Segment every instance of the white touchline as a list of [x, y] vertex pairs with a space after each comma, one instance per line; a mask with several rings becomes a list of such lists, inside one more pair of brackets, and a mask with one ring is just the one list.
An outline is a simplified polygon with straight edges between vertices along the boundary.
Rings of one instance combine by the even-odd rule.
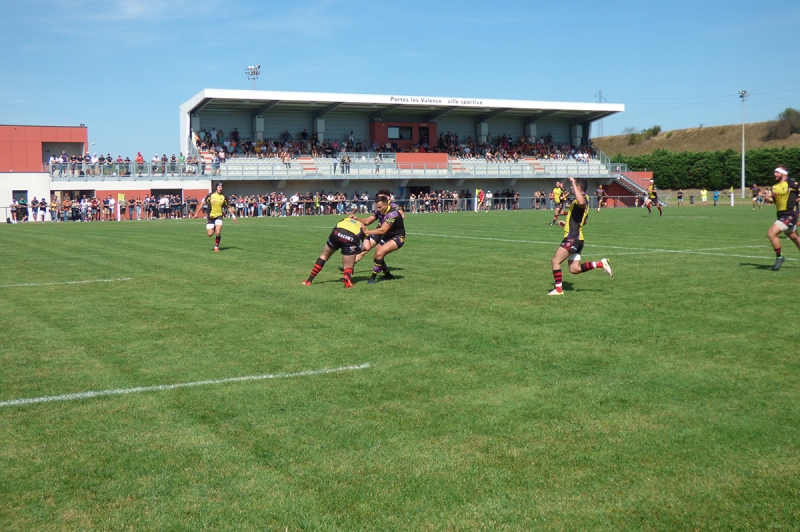
[[[695, 250], [682, 250], [648, 249], [598, 244], [592, 243], [591, 248], [619, 250], [631, 250], [631, 252], [622, 253], [614, 252], [609, 254], [609, 256], [631, 255], [655, 253], [675, 253], [700, 254], [727, 257], [763, 259], [769, 259], [770, 257], [755, 256], [735, 254], [705, 253], [708, 251], [730, 249], [739, 249], [758, 248], [764, 246], [734, 246], [719, 248], [707, 248]], [[545, 245], [557, 245], [557, 241], [539, 241], [516, 239], [505, 239], [490, 237], [484, 237], [457, 235], [414, 233], [409, 232], [408, 235], [443, 238], [464, 239], [530, 244]], [[292, 227], [321, 228], [328, 228], [319, 226], [294, 226]], [[797, 259], [787, 257], [787, 260], [793, 261]]]
[[41, 283], [26, 283], [18, 284], [0, 285], [0, 288], [19, 287], [38, 286], [61, 285], [76, 284], [80, 284], [102, 282], [110, 282], [127, 281], [132, 279], [130, 278], [119, 278], [115, 279], [100, 279], [96, 280], [74, 281], [59, 282]]
[[293, 373], [284, 373], [246, 376], [163, 385], [159, 385], [122, 389], [102, 390], [43, 397], [19, 399], [0, 402], [0, 407], [6, 407], [57, 401], [65, 401], [114, 395], [121, 395], [154, 391], [165, 391], [180, 388], [221, 384], [236, 382], [286, 378], [320, 375], [365, 369], [370, 367], [369, 362], [358, 365], [304, 371]]
[[[716, 256], [726, 257], [747, 258], [768, 260], [773, 257], [755, 256], [738, 254], [722, 253], [712, 253], [704, 251], [686, 250], [675, 250], [655, 249], [653, 250], [634, 252], [625, 252], [619, 253], [615, 252], [607, 255], [612, 256], [633, 255], [662, 253], [673, 253], [692, 254]], [[794, 261], [799, 259], [787, 257], [786, 259], [790, 261]]]
[[[422, 233], [407, 233], [411, 235], [432, 237], [479, 240], [518, 243], [522, 243], [546, 245], [558, 245], [557, 241], [539, 241], [508, 239], [504, 239], [489, 237], [464, 236], [460, 235], [427, 234]], [[592, 243], [590, 247], [595, 248], [621, 250], [630, 250], [634, 253], [614, 253], [614, 255], [640, 254], [665, 252], [674, 253], [699, 253], [707, 249], [693, 250], [679, 250], [649, 249], [598, 244]], [[726, 248], [707, 248], [708, 250], [727, 249], [741, 249], [759, 247], [764, 246], [733, 246]], [[716, 254], [722, 256], [740, 256], [738, 255], [732, 255]], [[762, 258], [760, 257], [746, 257], [749, 258]]]

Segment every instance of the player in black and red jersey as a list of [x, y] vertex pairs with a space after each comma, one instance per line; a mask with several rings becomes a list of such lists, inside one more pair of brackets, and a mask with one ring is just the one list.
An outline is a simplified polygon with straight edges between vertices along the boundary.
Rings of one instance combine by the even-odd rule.
[[361, 252], [366, 227], [355, 217], [349, 217], [342, 220], [334, 227], [327, 240], [322, 253], [315, 263], [307, 280], [303, 281], [303, 285], [310, 286], [325, 264], [336, 250], [341, 250], [342, 258], [343, 280], [345, 288], [352, 288], [352, 276], [356, 255]]
[[573, 274], [579, 274], [597, 268], [601, 268], [612, 277], [612, 270], [607, 259], [603, 257], [601, 261], [581, 263], [581, 251], [584, 245], [584, 237], [582, 229], [586, 222], [588, 215], [588, 205], [585, 193], [588, 184], [585, 179], [575, 180], [574, 176], [570, 178], [571, 187], [575, 198], [570, 205], [566, 221], [558, 221], [559, 225], [564, 227], [564, 238], [555, 253], [552, 260], [552, 265], [555, 287], [548, 295], [563, 295], [561, 265], [565, 260], [569, 260], [569, 271]]

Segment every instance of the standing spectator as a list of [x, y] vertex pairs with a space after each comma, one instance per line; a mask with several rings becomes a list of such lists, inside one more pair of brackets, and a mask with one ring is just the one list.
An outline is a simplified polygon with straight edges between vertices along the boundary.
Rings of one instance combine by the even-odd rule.
[[61, 208], [62, 219], [65, 223], [71, 219], [72, 211], [72, 201], [70, 196], [67, 193], [62, 201]]
[[137, 152], [137, 155], [135, 159], [136, 165], [137, 163], [138, 175], [141, 177], [142, 173], [144, 165], [144, 159], [141, 153], [142, 152]]

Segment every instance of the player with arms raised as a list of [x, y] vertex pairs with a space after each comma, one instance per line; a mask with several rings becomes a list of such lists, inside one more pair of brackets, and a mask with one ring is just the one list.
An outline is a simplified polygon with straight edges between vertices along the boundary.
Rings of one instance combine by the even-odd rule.
[[203, 205], [209, 204], [209, 212], [206, 227], [208, 236], [216, 235], [215, 245], [213, 249], [214, 252], [220, 252], [219, 246], [221, 238], [221, 232], [224, 214], [224, 210], [227, 210], [233, 219], [234, 223], [238, 223], [235, 214], [234, 207], [229, 205], [226, 198], [223, 193], [223, 183], [219, 181], [216, 185], [216, 192], [209, 193], [198, 205], [195, 215], [196, 218], [202, 211]]
[[586, 222], [589, 210], [585, 193], [588, 184], [585, 179], [575, 180], [574, 176], [570, 178], [571, 187], [575, 198], [570, 205], [566, 221], [558, 221], [559, 225], [564, 227], [564, 238], [555, 253], [552, 260], [552, 267], [555, 285], [553, 290], [548, 294], [552, 296], [563, 295], [561, 265], [565, 260], [569, 260], [569, 271], [573, 274], [579, 274], [597, 268], [601, 268], [612, 277], [612, 270], [607, 259], [603, 257], [602, 261], [580, 263], [581, 257], [580, 253], [584, 245], [584, 237], [582, 229]]

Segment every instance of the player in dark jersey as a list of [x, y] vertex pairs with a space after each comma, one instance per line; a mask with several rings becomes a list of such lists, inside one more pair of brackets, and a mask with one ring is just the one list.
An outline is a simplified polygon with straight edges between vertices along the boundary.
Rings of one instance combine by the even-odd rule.
[[366, 227], [356, 217], [349, 217], [338, 222], [329, 235], [322, 253], [315, 263], [307, 280], [303, 281], [303, 285], [310, 286], [316, 276], [322, 269], [327, 261], [337, 249], [341, 250], [342, 258], [344, 288], [353, 288], [352, 277], [356, 256], [362, 251], [362, 245], [366, 232]]
[[597, 188], [595, 193], [597, 197], [598, 203], [597, 212], [599, 213], [602, 207], [606, 206], [607, 194], [603, 187], [601, 183]]
[[373, 273], [367, 284], [374, 284], [378, 273], [383, 273], [384, 278], [391, 279], [393, 277], [385, 263], [385, 256], [401, 248], [405, 242], [405, 236], [404, 217], [402, 212], [396, 204], [392, 203], [386, 190], [380, 190], [375, 201], [375, 211], [368, 217], [359, 220], [367, 226], [378, 220], [378, 228], [367, 231], [367, 236], [372, 242], [369, 247], [357, 257], [356, 262], [362, 258], [371, 247], [375, 248]]
[[777, 219], [767, 232], [776, 255], [776, 261], [772, 269], [778, 271], [785, 260], [781, 250], [781, 245], [779, 237], [780, 233], [785, 233], [800, 250], [800, 238], [796, 231], [798, 220], [798, 197], [800, 193], [800, 185], [789, 177], [788, 169], [784, 166], [780, 166], [774, 170], [775, 184], [772, 188], [772, 195], [774, 199], [777, 211]]
[[760, 192], [761, 190], [755, 182], [750, 188], [752, 195], [752, 206], [753, 204], [752, 210], [755, 210], [757, 206], [761, 211], [762, 207], [760, 201]]
[[661, 217], [663, 216], [663, 212], [658, 199], [658, 192], [653, 180], [651, 178], [650, 184], [647, 190], [647, 197], [645, 201], [645, 206], [648, 210], [649, 214], [652, 214], [651, 207], [653, 204], [657, 207]]
[[216, 235], [214, 252], [219, 252], [219, 246], [221, 238], [221, 232], [225, 208], [232, 217], [234, 223], [238, 223], [235, 214], [234, 207], [229, 205], [227, 199], [223, 193], [223, 183], [219, 181], [216, 185], [216, 192], [209, 193], [198, 205], [195, 215], [197, 217], [202, 210], [204, 205], [209, 204], [209, 210], [206, 228], [209, 237]]
[[573, 274], [579, 274], [597, 268], [601, 268], [612, 277], [612, 270], [606, 257], [599, 261], [581, 263], [581, 251], [584, 245], [583, 227], [586, 223], [589, 209], [585, 192], [588, 184], [585, 179], [577, 180], [573, 177], [569, 177], [575, 198], [570, 205], [566, 221], [558, 221], [559, 225], [564, 227], [564, 238], [553, 256], [552, 265], [555, 285], [549, 296], [563, 295], [561, 265], [565, 260], [569, 260], [569, 271]]

